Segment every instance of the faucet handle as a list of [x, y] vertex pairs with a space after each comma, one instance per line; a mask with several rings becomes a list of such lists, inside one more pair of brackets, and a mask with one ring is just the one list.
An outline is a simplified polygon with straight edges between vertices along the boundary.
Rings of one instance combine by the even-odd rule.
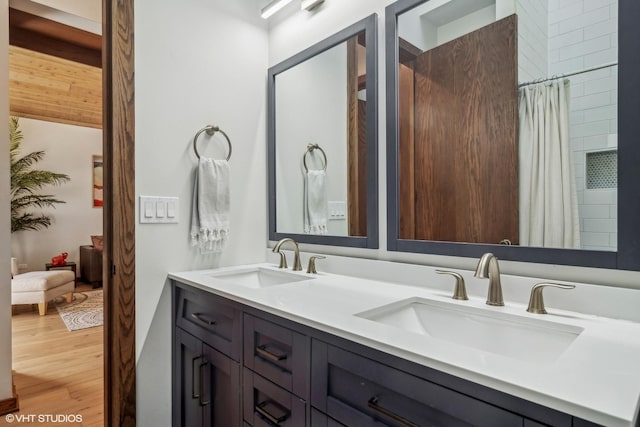
[[453, 299], [462, 300], [468, 300], [464, 278], [460, 274], [456, 272], [445, 270], [435, 270], [436, 273], [440, 274], [444, 274], [453, 276], [456, 280], [456, 284], [454, 292]]
[[288, 267], [285, 253], [279, 251], [275, 252], [279, 255], [280, 255], [280, 260], [278, 268], [282, 269], [286, 269]]
[[307, 273], [312, 274], [317, 274], [316, 265], [315, 259], [324, 259], [327, 257], [318, 255], [314, 255], [309, 258], [308, 264]]
[[547, 311], [545, 309], [543, 297], [543, 289], [546, 287], [553, 287], [563, 289], [574, 289], [576, 285], [570, 285], [554, 283], [539, 283], [532, 287], [527, 312], [538, 314], [547, 314]]

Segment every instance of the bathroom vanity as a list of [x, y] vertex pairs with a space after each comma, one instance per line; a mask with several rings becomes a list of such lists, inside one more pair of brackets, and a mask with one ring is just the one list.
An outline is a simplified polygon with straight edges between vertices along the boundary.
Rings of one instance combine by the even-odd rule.
[[[252, 265], [172, 274], [173, 357], [173, 426], [219, 425], [224, 426], [422, 426], [426, 425], [527, 426], [638, 426], [637, 413], [640, 396], [640, 374], [634, 366], [640, 358], [640, 323], [554, 309], [547, 315], [527, 314], [525, 305], [507, 302], [503, 308], [486, 306], [484, 299], [472, 296], [468, 301], [453, 301], [447, 285], [430, 288], [405, 285], [325, 273], [315, 275], [279, 269], [273, 264]], [[425, 278], [431, 275], [430, 267], [425, 267]]]

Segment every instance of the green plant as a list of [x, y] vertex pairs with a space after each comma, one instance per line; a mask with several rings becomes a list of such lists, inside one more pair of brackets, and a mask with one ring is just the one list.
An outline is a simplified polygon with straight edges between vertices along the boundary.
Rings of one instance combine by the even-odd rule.
[[9, 129], [10, 143], [10, 180], [11, 202], [11, 232], [23, 230], [38, 230], [49, 227], [51, 223], [51, 218], [44, 214], [32, 213], [33, 208], [55, 207], [56, 204], [65, 202], [57, 199], [52, 195], [36, 194], [39, 190], [48, 185], [59, 185], [70, 180], [69, 175], [47, 171], [32, 169], [33, 165], [44, 158], [45, 151], [36, 151], [20, 157], [20, 145], [23, 139], [23, 135], [19, 128], [19, 121], [17, 117], [11, 117]]

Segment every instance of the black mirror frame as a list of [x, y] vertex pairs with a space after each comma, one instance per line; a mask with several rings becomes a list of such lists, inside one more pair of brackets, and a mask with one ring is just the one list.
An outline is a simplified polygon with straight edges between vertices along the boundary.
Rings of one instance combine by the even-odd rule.
[[399, 140], [397, 123], [398, 109], [397, 89], [398, 85], [398, 49], [397, 24], [399, 15], [430, 0], [399, 0], [385, 8], [385, 23], [387, 125], [387, 250], [394, 251], [468, 257], [478, 257], [489, 251], [505, 260], [552, 264], [640, 271], [640, 54], [640, 3], [636, 0], [619, 0], [618, 117], [618, 200], [625, 203], [618, 203], [618, 252], [531, 247], [411, 240], [399, 238], [398, 147]]
[[[268, 170], [269, 226], [269, 240], [276, 241], [288, 236], [301, 243], [378, 249], [378, 173], [378, 105], [377, 86], [378, 82], [377, 63], [378, 52], [377, 35], [377, 14], [373, 14], [346, 28], [269, 69], [268, 74], [267, 150]], [[278, 232], [276, 228], [276, 168], [275, 101], [275, 77], [280, 73], [341, 43], [363, 32], [365, 33], [366, 53], [366, 82], [367, 104], [366, 109], [367, 121], [366, 126], [367, 138], [366, 147], [367, 151], [366, 166], [367, 218], [367, 236], [363, 237], [300, 234]]]

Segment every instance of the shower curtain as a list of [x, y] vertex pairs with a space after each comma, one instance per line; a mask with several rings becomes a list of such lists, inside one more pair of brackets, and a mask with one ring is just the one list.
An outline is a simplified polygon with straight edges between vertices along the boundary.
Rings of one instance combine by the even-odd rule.
[[564, 79], [522, 87], [519, 93], [519, 153], [520, 175], [519, 221], [520, 245], [531, 246], [565, 248], [580, 248], [579, 220], [576, 189], [573, 168], [569, 123], [569, 79]]

